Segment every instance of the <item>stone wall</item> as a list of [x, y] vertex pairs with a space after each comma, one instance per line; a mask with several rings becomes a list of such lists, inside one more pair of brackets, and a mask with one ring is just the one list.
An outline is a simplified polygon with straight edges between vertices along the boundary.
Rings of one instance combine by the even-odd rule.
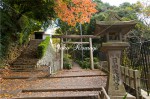
[[44, 57], [41, 58], [37, 63], [37, 67], [42, 66], [50, 66], [53, 74], [55, 72], [59, 70], [60, 70], [60, 58], [59, 53], [56, 53], [53, 48], [51, 43], [50, 43], [44, 56]]

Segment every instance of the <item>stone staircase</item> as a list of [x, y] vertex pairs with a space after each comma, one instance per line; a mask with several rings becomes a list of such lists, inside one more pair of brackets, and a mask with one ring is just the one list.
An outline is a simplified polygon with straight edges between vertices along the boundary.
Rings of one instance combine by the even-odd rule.
[[41, 79], [35, 79], [36, 83], [33, 84], [28, 86], [28, 87], [21, 89], [17, 96], [12, 98], [13, 99], [111, 99], [109, 98], [101, 98], [102, 92], [104, 88], [101, 87], [105, 87], [107, 79], [107, 77], [105, 73], [99, 70], [84, 70], [77, 66], [74, 66], [77, 64], [74, 64], [73, 68], [70, 70], [63, 70], [58, 72], [57, 74], [49, 76], [49, 77]]
[[12, 64], [11, 66], [11, 70], [17, 71], [28, 70], [26, 71], [31, 70], [36, 66], [37, 61], [39, 60], [36, 55], [37, 53], [37, 48], [39, 44], [40, 44], [42, 40], [36, 39], [37, 40], [32, 40], [30, 41], [28, 46], [27, 47], [21, 54]]

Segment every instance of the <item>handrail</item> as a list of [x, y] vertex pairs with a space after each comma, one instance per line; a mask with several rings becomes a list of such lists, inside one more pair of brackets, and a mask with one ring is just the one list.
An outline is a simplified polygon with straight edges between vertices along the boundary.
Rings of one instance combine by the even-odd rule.
[[[102, 88], [102, 91], [100, 92], [103, 92], [104, 97], [102, 98], [105, 99], [110, 99], [110, 98], [107, 93], [104, 87], [100, 87]], [[101, 94], [102, 94], [103, 93], [101, 93]]]

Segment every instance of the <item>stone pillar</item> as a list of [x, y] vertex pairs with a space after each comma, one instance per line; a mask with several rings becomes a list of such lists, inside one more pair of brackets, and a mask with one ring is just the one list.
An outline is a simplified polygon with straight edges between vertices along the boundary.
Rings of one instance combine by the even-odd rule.
[[61, 38], [61, 69], [63, 69], [63, 46], [64, 48], [63, 43], [63, 38]]
[[109, 66], [109, 77], [108, 82], [109, 80], [108, 86], [109, 86], [108, 90], [108, 94], [111, 96], [122, 96], [126, 95], [126, 93], [121, 77], [120, 63], [121, 51], [119, 50], [109, 50], [108, 52]]
[[[109, 95], [111, 99], [123, 99], [123, 98], [126, 94], [126, 93], [123, 82], [121, 77], [121, 73], [120, 66], [121, 68], [120, 62], [121, 56], [121, 52], [125, 47], [129, 46], [129, 44], [125, 42], [106, 42], [108, 43], [104, 43], [102, 47], [102, 50], [107, 53], [107, 55], [109, 66], [109, 74], [107, 82], [107, 87], [106, 85], [108, 94]], [[134, 97], [130, 97], [128, 95], [126, 99], [135, 99]]]
[[94, 67], [93, 56], [93, 53], [92, 42], [92, 38], [89, 38], [90, 48], [90, 58], [91, 68], [93, 71]]

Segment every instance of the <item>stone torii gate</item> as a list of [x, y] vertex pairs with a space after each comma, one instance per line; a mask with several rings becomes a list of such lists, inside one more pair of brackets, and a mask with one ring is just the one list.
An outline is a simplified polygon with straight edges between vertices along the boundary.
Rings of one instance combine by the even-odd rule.
[[[92, 40], [93, 38], [97, 39], [101, 38], [99, 36], [87, 35], [53, 35], [52, 38], [60, 38], [61, 43], [60, 41], [61, 49], [61, 69], [63, 69], [63, 62], [64, 50], [63, 52], [64, 48], [63, 50], [64, 44], [89, 44], [90, 46], [90, 59], [91, 67], [92, 71], [94, 68], [93, 55], [92, 44]], [[89, 42], [65, 42], [62, 40], [67, 38], [70, 39], [75, 39], [88, 38], [89, 40]]]

